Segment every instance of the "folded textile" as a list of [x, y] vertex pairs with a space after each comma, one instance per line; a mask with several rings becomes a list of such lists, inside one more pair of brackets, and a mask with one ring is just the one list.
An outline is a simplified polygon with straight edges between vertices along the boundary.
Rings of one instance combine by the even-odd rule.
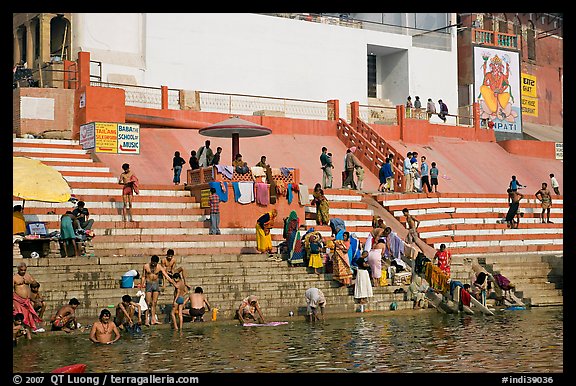
[[299, 204], [302, 205], [308, 205], [310, 202], [308, 187], [307, 185], [301, 184], [300, 183], [298, 194], [299, 192]]
[[250, 168], [253, 176], [256, 177], [265, 176], [266, 174], [264, 168], [259, 166], [254, 166]]
[[271, 168], [271, 174], [272, 176], [276, 176], [281, 175], [281, 173], [280, 168]]
[[[218, 195], [221, 202], [227, 202], [228, 198], [228, 186], [227, 182], [219, 182], [211, 181], [213, 182], [209, 182], [210, 189], [211, 187], [215, 188], [216, 192], [217, 196]], [[224, 185], [225, 191], [222, 188], [222, 184]]]
[[231, 179], [232, 179], [234, 170], [232, 166], [228, 165], [216, 165], [216, 168], [219, 173], [223, 174], [226, 178]]
[[290, 171], [294, 169], [292, 168], [282, 167], [281, 166], [280, 171], [285, 177], [288, 177], [290, 175]]

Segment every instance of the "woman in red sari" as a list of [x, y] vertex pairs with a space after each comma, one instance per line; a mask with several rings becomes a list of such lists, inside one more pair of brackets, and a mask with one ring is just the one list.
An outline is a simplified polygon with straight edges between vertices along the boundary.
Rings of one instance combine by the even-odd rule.
[[332, 279], [338, 281], [342, 285], [350, 285], [353, 276], [348, 256], [348, 250], [350, 246], [349, 233], [342, 230], [336, 235], [334, 242], [334, 253], [332, 257], [333, 271]]
[[446, 275], [449, 280], [451, 273], [450, 269], [451, 261], [451, 254], [446, 248], [446, 244], [440, 244], [440, 250], [436, 252], [433, 263], [439, 267]]

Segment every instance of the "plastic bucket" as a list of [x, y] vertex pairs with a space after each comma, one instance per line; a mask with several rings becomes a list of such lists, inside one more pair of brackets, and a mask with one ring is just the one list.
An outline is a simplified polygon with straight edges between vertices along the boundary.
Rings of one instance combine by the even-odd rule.
[[133, 288], [134, 286], [134, 277], [132, 276], [122, 276], [121, 283], [121, 288]]

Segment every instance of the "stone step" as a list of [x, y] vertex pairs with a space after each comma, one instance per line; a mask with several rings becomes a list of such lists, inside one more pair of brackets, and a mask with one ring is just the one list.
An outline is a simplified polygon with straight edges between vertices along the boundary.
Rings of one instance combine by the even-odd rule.
[[[512, 252], [517, 252], [522, 251], [528, 253], [540, 253], [544, 252], [557, 253], [562, 253], [563, 251], [561, 243], [547, 244], [539, 244], [537, 243], [528, 245], [514, 244], [502, 246], [488, 246], [485, 242], [482, 246], [475, 246], [479, 243], [474, 243], [474, 246], [466, 245], [455, 247], [446, 243], [447, 247], [451, 250], [453, 256], [460, 254], [500, 254], [504, 256]], [[439, 244], [432, 246], [437, 249], [439, 248]]]
[[[429, 238], [421, 237], [427, 244], [436, 246], [445, 243], [448, 248], [448, 243], [452, 246], [459, 246], [459, 243], [464, 243], [471, 246], [476, 244], [479, 245], [492, 245], [529, 244], [534, 240], [538, 240], [538, 244], [545, 244], [546, 241], [558, 244], [563, 244], [563, 239], [562, 234], [553, 233], [553, 234], [542, 233], [534, 234], [517, 234], [491, 234], [469, 235], [430, 237]], [[516, 243], [515, 241], [520, 241], [520, 243]]]
[[[425, 193], [403, 194], [395, 193], [393, 194], [376, 194], [372, 196], [385, 207], [390, 206], [395, 206], [410, 207], [411, 205], [426, 204], [464, 203], [503, 203], [507, 204], [508, 201], [507, 194], [473, 193]], [[563, 195], [553, 197], [553, 201], [563, 205]], [[534, 199], [527, 198], [521, 202]]]
[[419, 229], [419, 234], [421, 238], [427, 238], [453, 236], [480, 235], [507, 235], [530, 234], [556, 234], [563, 235], [563, 224], [546, 224], [534, 223], [529, 226], [516, 229], [510, 229], [504, 224], [473, 224], [429, 227]]

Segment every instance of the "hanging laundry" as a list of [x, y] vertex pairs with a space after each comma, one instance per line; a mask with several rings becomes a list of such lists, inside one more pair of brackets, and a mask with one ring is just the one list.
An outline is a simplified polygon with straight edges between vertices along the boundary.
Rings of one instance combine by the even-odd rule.
[[256, 195], [256, 203], [263, 205], [267, 205], [270, 203], [269, 196], [269, 185], [265, 183], [255, 183], [254, 185], [256, 192], [255, 197]]
[[239, 182], [238, 185], [239, 192], [240, 194], [238, 199], [237, 202], [243, 204], [248, 204], [253, 202], [255, 198], [254, 195], [254, 183], [252, 182]]
[[232, 179], [234, 170], [232, 166], [228, 165], [215, 165], [217, 169], [217, 171], [227, 178], [230, 179]]
[[[226, 182], [219, 182], [211, 181], [213, 182], [209, 182], [210, 189], [211, 187], [215, 188], [216, 192], [217, 196], [218, 195], [221, 202], [227, 202], [228, 200], [228, 183]], [[221, 189], [223, 184], [225, 190]]]

